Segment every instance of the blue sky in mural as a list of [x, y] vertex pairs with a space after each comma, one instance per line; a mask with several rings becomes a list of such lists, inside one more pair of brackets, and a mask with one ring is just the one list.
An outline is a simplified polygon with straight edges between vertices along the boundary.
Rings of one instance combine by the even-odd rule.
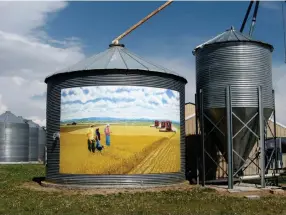
[[176, 122], [180, 122], [180, 113], [179, 92], [166, 89], [143, 87], [121, 86], [95, 86], [93, 87], [83, 87], [63, 89], [61, 93], [61, 121], [95, 117], [109, 117], [113, 118], [136, 119], [143, 118], [153, 120], [157, 119], [162, 120], [170, 120]]

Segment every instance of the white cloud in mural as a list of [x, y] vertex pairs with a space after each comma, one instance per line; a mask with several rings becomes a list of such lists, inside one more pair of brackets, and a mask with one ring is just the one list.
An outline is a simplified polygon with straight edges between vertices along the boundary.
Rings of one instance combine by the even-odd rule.
[[179, 92], [171, 90], [156, 88], [124, 86], [96, 86], [94, 87], [83, 87], [63, 89], [61, 93], [61, 121], [76, 119], [95, 117], [106, 117], [130, 119], [137, 119], [141, 118], [150, 119], [159, 119], [171, 120], [175, 122], [180, 122], [180, 103]]

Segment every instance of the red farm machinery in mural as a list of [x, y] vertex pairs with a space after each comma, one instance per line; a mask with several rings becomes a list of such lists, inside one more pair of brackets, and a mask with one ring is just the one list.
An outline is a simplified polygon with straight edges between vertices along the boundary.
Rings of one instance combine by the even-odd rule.
[[153, 125], [149, 126], [151, 127], [155, 127], [158, 128], [160, 125], [159, 121], [157, 120], [155, 120]]
[[172, 123], [171, 121], [162, 121], [161, 124], [161, 129], [158, 131], [163, 132], [176, 132], [176, 130], [177, 129], [173, 128]]

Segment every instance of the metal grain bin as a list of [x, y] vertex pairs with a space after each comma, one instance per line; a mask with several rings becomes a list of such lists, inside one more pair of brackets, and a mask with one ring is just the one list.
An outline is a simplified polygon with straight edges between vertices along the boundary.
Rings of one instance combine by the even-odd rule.
[[36, 162], [38, 161], [38, 151], [39, 129], [39, 125], [35, 123], [31, 120], [25, 120], [25, 121], [29, 126], [29, 161]]
[[39, 131], [38, 146], [38, 160], [42, 162], [46, 161], [45, 160], [45, 154], [46, 138], [46, 131], [44, 127], [39, 127]]
[[[66, 184], [102, 186], [149, 186], [179, 183], [185, 180], [185, 106], [185, 89], [186, 79], [162, 67], [146, 61], [140, 57], [132, 53], [122, 45], [110, 45], [107, 50], [99, 54], [84, 60], [65, 70], [47, 77], [45, 81], [47, 84], [47, 171], [46, 180], [53, 183]], [[83, 119], [72, 119], [65, 121], [61, 121], [62, 102], [66, 104], [65, 108], [71, 108], [74, 112], [78, 112], [76, 104], [84, 104], [89, 102], [80, 99], [73, 102], [68, 102], [60, 97], [69, 95], [74, 98], [82, 92], [87, 93], [92, 91], [89, 87], [98, 87], [91, 92], [94, 94], [90, 97], [96, 101], [100, 92], [106, 86], [110, 89], [114, 86], [121, 86], [125, 89], [118, 89], [126, 91], [119, 95], [121, 99], [125, 99], [126, 102], [136, 98], [130, 98], [126, 86], [159, 88], [168, 89], [175, 92], [179, 95], [178, 104], [178, 112], [179, 118], [177, 127], [180, 131], [176, 133], [178, 136], [178, 161], [174, 159], [176, 149], [168, 148], [162, 149], [159, 154], [164, 156], [159, 164], [167, 166], [178, 165], [178, 170], [173, 172], [168, 172], [154, 173], [152, 165], [146, 171], [139, 174], [128, 170], [125, 175], [123, 169], [127, 166], [114, 166], [113, 170], [106, 170], [106, 173], [99, 173], [104, 166], [98, 164], [103, 161], [108, 166], [110, 162], [105, 156], [109, 156], [116, 162], [123, 162], [120, 153], [129, 156], [130, 152], [125, 143], [130, 140], [131, 136], [124, 136], [120, 145], [116, 145], [115, 139], [118, 139], [125, 127], [115, 130], [115, 124], [111, 124], [111, 131], [114, 127], [114, 135], [111, 133], [111, 146], [104, 143], [104, 137], [107, 141], [107, 137], [101, 128], [101, 123], [116, 116], [102, 115], [102, 112], [109, 113], [107, 106], [100, 111], [96, 112], [93, 118], [97, 118], [98, 122], [94, 126], [101, 129], [101, 144], [105, 147], [101, 152], [95, 151], [102, 154], [101, 158], [88, 151], [87, 135], [83, 134], [87, 128], [80, 130], [75, 129], [78, 124], [90, 124]], [[167, 113], [160, 119], [152, 119], [152, 121], [146, 121], [143, 126], [139, 126], [138, 135], [142, 134], [141, 138], [137, 139], [133, 144], [139, 144], [145, 138], [144, 133], [147, 130], [157, 135], [166, 135], [171, 137], [173, 134], [166, 132], [161, 132], [153, 126], [155, 120], [162, 120], [169, 119]], [[92, 161], [92, 157], [82, 166], [77, 169], [69, 170], [73, 165], [79, 165], [75, 156], [79, 156], [80, 150], [73, 153], [73, 147], [84, 147], [85, 152], [83, 156], [96, 156]], [[141, 152], [149, 153], [150, 148], [145, 148], [139, 153], [135, 153], [127, 165], [132, 164], [137, 155], [136, 162], [140, 162], [144, 166]], [[143, 122], [144, 113], [130, 109], [124, 113], [136, 115], [137, 118]], [[150, 147], [167, 147], [173, 140], [160, 143], [160, 138]], [[112, 99], [102, 99], [102, 106], [119, 99], [117, 96]], [[82, 170], [91, 164], [89, 163], [93, 163], [93, 170], [88, 173], [83, 173]], [[62, 140], [73, 133], [74, 137], [63, 146]], [[158, 156], [144, 157], [147, 163], [151, 161]], [[116, 118], [119, 123], [126, 123], [125, 119]], [[117, 154], [112, 154], [112, 149], [117, 150], [122, 150]], [[59, 164], [62, 162], [69, 164], [64, 167]], [[73, 93], [69, 89], [78, 87]], [[109, 96], [110, 92], [107, 90], [105, 95]], [[141, 105], [150, 104], [147, 102], [142, 102]], [[167, 111], [163, 108], [157, 112]], [[82, 138], [83, 142], [80, 142], [77, 138]], [[137, 98], [145, 97], [141, 94]], [[119, 103], [116, 108], [122, 107]], [[137, 124], [136, 120], [131, 123]], [[71, 156], [68, 161], [64, 160]], [[85, 114], [83, 108], [81, 113]], [[105, 104], [103, 100], [108, 100]], [[93, 175], [93, 171], [98, 173]], [[65, 156], [61, 155], [65, 152]]]
[[28, 154], [29, 156], [29, 127], [24, 121], [13, 114], [9, 111], [7, 111], [0, 116], [0, 162], [3, 163], [25, 162], [29, 162]]
[[[226, 135], [226, 87], [231, 85], [232, 93], [232, 105], [233, 111], [245, 124], [250, 120], [258, 110], [258, 86], [262, 86], [262, 101], [264, 109], [264, 115], [266, 122], [271, 115], [273, 108], [272, 81], [272, 55], [273, 47], [269, 44], [257, 41], [236, 31], [232, 28], [201, 45], [195, 48], [193, 53], [196, 57], [196, 86], [197, 96], [202, 89], [203, 93], [203, 101], [204, 111], [214, 124], [217, 124], [221, 131]], [[233, 140], [233, 148], [243, 159], [247, 159], [256, 141], [256, 137], [245, 127]], [[209, 151], [216, 155], [214, 146], [215, 144], [227, 160], [227, 146], [225, 136], [220, 133], [216, 128], [211, 132], [206, 145]], [[254, 132], [259, 134], [259, 118], [258, 114], [248, 125]], [[233, 157], [234, 173], [243, 165], [243, 161], [234, 153]], [[233, 134], [237, 133], [243, 125], [240, 121], [233, 117]], [[213, 126], [208, 120], [205, 120], [205, 131], [207, 135], [212, 130]], [[200, 104], [200, 98], [198, 100]]]

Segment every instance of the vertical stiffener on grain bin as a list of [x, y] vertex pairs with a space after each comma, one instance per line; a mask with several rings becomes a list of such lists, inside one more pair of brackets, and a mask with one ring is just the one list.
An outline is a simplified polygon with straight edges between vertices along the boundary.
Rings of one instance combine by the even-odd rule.
[[[233, 148], [238, 154], [233, 154], [233, 167], [234, 173], [242, 167], [244, 161], [240, 158], [247, 159], [257, 139], [254, 133], [259, 134], [259, 116], [255, 114], [258, 112], [258, 96], [257, 87], [261, 86], [262, 90], [262, 102], [264, 117], [267, 122], [272, 112], [273, 108], [271, 54], [274, 48], [266, 43], [255, 40], [236, 31], [232, 28], [223, 33], [197, 47], [193, 52], [196, 57], [196, 86], [197, 96], [203, 91], [203, 111], [208, 119], [204, 119], [205, 134], [209, 134], [205, 144], [207, 149], [215, 157], [217, 153], [214, 145], [219, 149], [227, 161], [227, 147], [226, 136], [227, 132], [226, 113], [226, 88], [231, 85], [232, 93], [232, 111], [238, 118], [232, 116], [233, 137]], [[198, 100], [198, 105], [200, 105], [201, 99], [199, 95]], [[200, 115], [202, 115], [200, 107], [199, 108]], [[249, 127], [253, 132], [248, 129]]]
[[21, 162], [29, 162], [28, 154], [29, 156], [29, 127], [24, 121], [13, 114], [9, 111], [7, 111], [0, 116], [0, 162], [6, 163]]
[[46, 138], [46, 131], [45, 127], [39, 127], [39, 131], [38, 146], [38, 161], [43, 162], [45, 161], [45, 154]]
[[35, 123], [31, 120], [25, 120], [26, 122], [29, 126], [29, 161], [38, 161], [38, 156], [39, 134], [39, 125]]
[[[47, 88], [47, 181], [62, 184], [92, 185], [99, 186], [149, 186], [179, 183], [185, 180], [185, 97], [185, 89], [186, 79], [169, 70], [145, 60], [131, 52], [122, 45], [110, 45], [107, 50], [82, 61], [67, 69], [46, 78]], [[161, 132], [149, 125], [162, 118], [171, 121], [176, 132]], [[128, 107], [129, 103], [136, 105], [128, 109], [123, 109]], [[69, 167], [72, 165], [79, 165], [84, 164], [73, 169]], [[91, 163], [90, 167], [86, 168], [86, 163]], [[135, 141], [137, 146], [132, 148]], [[97, 98], [92, 101], [88, 98]], [[112, 168], [107, 165], [112, 163]], [[72, 122], [78, 123], [72, 126]], [[65, 165], [68, 161], [70, 165]]]

